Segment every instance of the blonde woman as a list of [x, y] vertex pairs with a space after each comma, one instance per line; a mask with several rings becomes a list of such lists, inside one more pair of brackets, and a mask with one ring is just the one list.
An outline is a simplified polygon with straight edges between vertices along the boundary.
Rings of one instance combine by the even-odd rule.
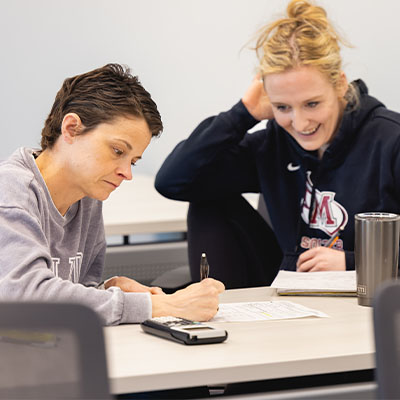
[[[324, 9], [305, 0], [293, 0], [288, 4], [285, 16], [269, 24], [259, 33], [256, 48], [260, 60], [259, 73], [242, 99], [229, 110], [202, 122], [186, 141], [179, 143], [163, 164], [157, 176], [156, 187], [166, 197], [191, 202], [188, 217], [188, 237], [193, 279], [197, 278], [200, 253], [206, 250], [212, 276], [223, 281], [228, 288], [267, 285], [271, 283], [279, 269], [311, 271], [354, 269], [354, 215], [359, 212], [374, 211], [400, 212], [400, 115], [386, 109], [382, 103], [368, 94], [367, 86], [360, 80], [349, 83], [343, 70], [339, 46], [342, 41], [329, 21]], [[240, 195], [247, 192], [260, 193], [268, 207], [273, 231]], [[251, 134], [246, 132], [264, 118], [269, 120], [266, 128]], [[333, 245], [328, 241], [332, 238], [337, 238]]]

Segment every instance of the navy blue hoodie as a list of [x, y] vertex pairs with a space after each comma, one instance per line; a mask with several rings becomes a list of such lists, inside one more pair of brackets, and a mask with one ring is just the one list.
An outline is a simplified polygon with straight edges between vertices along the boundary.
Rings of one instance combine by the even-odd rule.
[[355, 83], [360, 93], [360, 105], [356, 110], [345, 112], [335, 137], [320, 160], [316, 151], [306, 151], [282, 128], [273, 120], [268, 121], [266, 128], [253, 133], [246, 132], [259, 122], [252, 117], [241, 101], [230, 110], [202, 122], [187, 139], [179, 143], [162, 165], [156, 177], [155, 187], [163, 195], [172, 199], [187, 201], [211, 200], [248, 192], [262, 193], [267, 205], [276, 237], [284, 254], [281, 268], [295, 271], [298, 254], [315, 246], [322, 245], [341, 228], [344, 228], [334, 248], [346, 251], [346, 269], [354, 269], [354, 214], [361, 212], [378, 211], [400, 213], [400, 114], [390, 111], [378, 100], [368, 95], [367, 86], [360, 80]]

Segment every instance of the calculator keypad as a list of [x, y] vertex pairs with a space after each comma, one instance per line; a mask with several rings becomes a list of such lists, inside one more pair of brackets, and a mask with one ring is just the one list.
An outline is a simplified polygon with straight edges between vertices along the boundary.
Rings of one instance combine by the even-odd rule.
[[161, 323], [161, 324], [169, 326], [185, 325], [189, 325], [200, 324], [197, 322], [192, 321], [186, 319], [169, 316], [166, 316], [162, 317], [157, 317], [150, 319], [156, 322]]

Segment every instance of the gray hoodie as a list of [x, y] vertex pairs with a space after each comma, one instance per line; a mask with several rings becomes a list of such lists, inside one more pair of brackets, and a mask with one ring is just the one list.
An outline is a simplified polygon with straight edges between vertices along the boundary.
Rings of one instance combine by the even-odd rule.
[[35, 149], [20, 148], [7, 160], [0, 163], [0, 301], [15, 300], [65, 301], [82, 303], [94, 309], [101, 317], [105, 325], [115, 325], [121, 323], [140, 322], [151, 316], [151, 301], [149, 293], [126, 293], [115, 287], [103, 291], [96, 288], [101, 279], [103, 268], [106, 245], [104, 231], [101, 202], [87, 197], [72, 205], [63, 217], [56, 208], [41, 174], [36, 165], [33, 154]]

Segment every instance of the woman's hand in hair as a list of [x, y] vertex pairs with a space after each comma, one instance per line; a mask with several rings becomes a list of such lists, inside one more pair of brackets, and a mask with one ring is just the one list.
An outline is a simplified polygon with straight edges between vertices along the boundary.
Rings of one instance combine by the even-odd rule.
[[242, 99], [243, 103], [251, 115], [256, 119], [260, 121], [267, 119], [273, 119], [274, 117], [271, 104], [265, 91], [263, 82], [260, 75], [256, 75], [248, 89]]

